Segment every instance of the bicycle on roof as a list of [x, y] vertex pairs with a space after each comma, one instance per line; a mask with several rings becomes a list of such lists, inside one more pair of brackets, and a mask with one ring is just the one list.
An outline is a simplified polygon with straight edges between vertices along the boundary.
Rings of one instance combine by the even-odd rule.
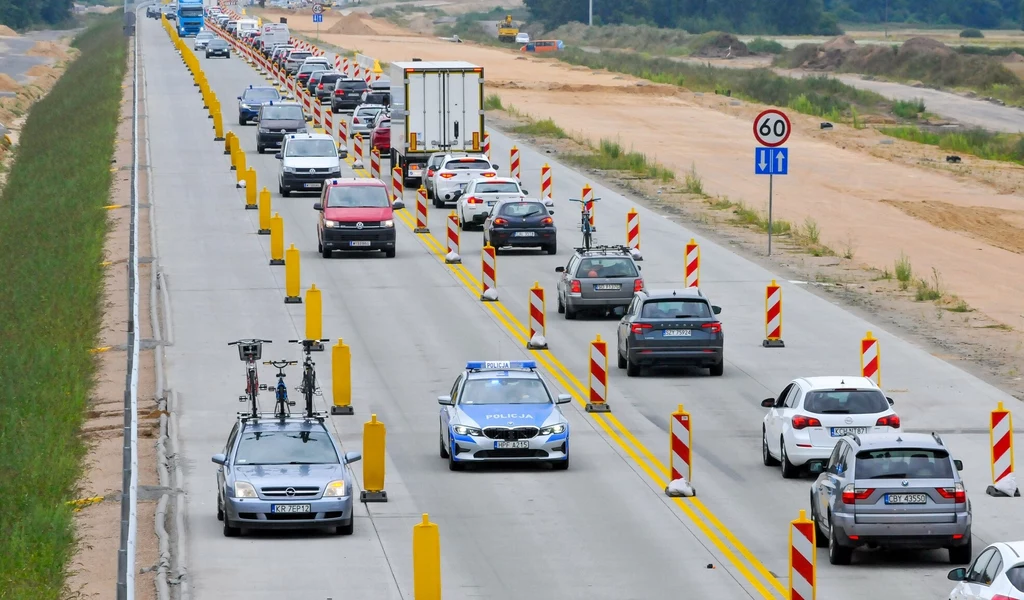
[[324, 339], [290, 340], [288, 342], [302, 345], [304, 355], [302, 381], [300, 385], [297, 389], [303, 396], [305, 403], [305, 412], [307, 416], [314, 416], [313, 401], [313, 397], [322, 395], [318, 383], [315, 370], [315, 364], [312, 358], [313, 347], [317, 347], [324, 342], [331, 341], [325, 337]]
[[591, 209], [589, 205], [602, 199], [600, 198], [594, 198], [589, 202], [585, 202], [581, 199], [572, 199], [571, 197], [570, 202], [577, 202], [581, 203], [581, 229], [583, 236], [583, 246], [586, 250], [590, 250], [592, 242], [592, 234], [595, 229], [591, 224]]
[[[288, 399], [288, 395], [287, 386], [284, 380], [286, 375], [284, 369], [289, 366], [298, 365], [297, 361], [280, 360], [276, 361], [264, 361], [263, 365], [271, 365], [278, 369], [276, 376], [278, 379], [277, 384], [272, 388], [275, 393], [275, 401], [274, 416], [277, 418], [284, 418], [290, 416], [290, 412], [289, 407], [293, 406], [297, 403]], [[268, 385], [261, 385], [259, 389], [266, 390], [271, 389]], [[254, 409], [254, 416], [256, 412]]]
[[263, 344], [273, 343], [271, 340], [255, 339], [243, 339], [228, 343], [228, 346], [237, 346], [240, 360], [246, 363], [246, 375], [245, 394], [238, 397], [240, 402], [250, 402], [252, 411], [255, 415], [258, 410], [258, 394], [261, 387], [258, 380], [257, 361], [261, 360]]

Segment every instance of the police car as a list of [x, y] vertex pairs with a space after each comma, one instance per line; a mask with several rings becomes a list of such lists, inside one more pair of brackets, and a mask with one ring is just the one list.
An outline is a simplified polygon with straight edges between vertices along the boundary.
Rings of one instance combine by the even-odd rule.
[[280, 93], [276, 88], [267, 86], [260, 87], [256, 87], [249, 85], [238, 98], [238, 121], [239, 125], [246, 125], [250, 120], [255, 120], [258, 115], [260, 106], [275, 101], [279, 101], [282, 99]]
[[449, 470], [459, 471], [468, 463], [491, 461], [538, 461], [550, 463], [555, 469], [564, 470], [569, 468], [569, 424], [557, 405], [571, 402], [571, 396], [564, 394], [553, 395], [538, 372], [536, 361], [480, 361], [467, 363], [466, 370], [456, 379], [449, 395], [437, 397], [441, 406], [439, 436], [440, 456], [448, 460]]

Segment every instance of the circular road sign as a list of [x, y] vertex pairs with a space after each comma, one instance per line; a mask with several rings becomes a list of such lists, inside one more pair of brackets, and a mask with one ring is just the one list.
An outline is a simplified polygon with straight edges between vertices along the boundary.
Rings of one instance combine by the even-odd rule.
[[755, 118], [753, 128], [754, 136], [758, 143], [767, 147], [779, 147], [787, 141], [791, 132], [791, 124], [789, 119], [782, 111], [775, 109], [766, 109]]
[[323, 5], [320, 3], [315, 3], [313, 6], [313, 13], [316, 14], [321, 14], [324, 12]]

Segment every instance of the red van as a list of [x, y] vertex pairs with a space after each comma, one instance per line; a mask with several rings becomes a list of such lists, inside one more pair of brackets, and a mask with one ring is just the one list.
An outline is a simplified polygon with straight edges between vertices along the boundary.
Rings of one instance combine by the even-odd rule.
[[334, 251], [364, 252], [373, 251], [383, 251], [388, 259], [396, 256], [396, 233], [393, 210], [405, 209], [402, 200], [391, 201], [386, 185], [381, 180], [362, 178], [339, 178], [325, 181], [320, 201], [314, 205], [314, 210], [318, 211], [318, 250], [324, 258], [330, 258]]

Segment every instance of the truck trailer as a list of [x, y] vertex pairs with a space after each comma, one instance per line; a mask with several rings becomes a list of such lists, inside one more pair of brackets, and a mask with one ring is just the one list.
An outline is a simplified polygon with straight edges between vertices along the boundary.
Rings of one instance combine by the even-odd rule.
[[438, 152], [482, 152], [484, 129], [484, 73], [482, 67], [463, 61], [413, 61], [391, 63], [391, 85], [391, 165], [401, 167], [406, 184], [417, 183], [430, 156]]

